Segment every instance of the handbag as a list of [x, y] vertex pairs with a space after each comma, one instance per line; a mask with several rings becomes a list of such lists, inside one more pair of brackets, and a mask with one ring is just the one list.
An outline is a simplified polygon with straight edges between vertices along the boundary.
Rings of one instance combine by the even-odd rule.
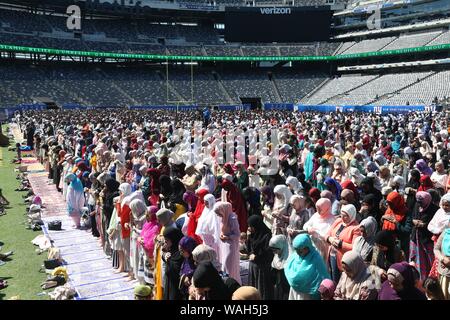
[[49, 270], [57, 268], [57, 267], [61, 266], [61, 261], [58, 259], [53, 259], [49, 260], [45, 260], [44, 263], [44, 267]]
[[61, 220], [53, 220], [55, 221], [50, 221], [48, 224], [48, 229], [51, 230], [56, 231], [60, 231], [62, 226], [62, 224]]

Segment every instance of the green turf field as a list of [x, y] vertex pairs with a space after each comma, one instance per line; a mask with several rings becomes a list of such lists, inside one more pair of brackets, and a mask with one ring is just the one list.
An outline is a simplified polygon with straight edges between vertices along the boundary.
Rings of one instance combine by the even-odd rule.
[[[46, 253], [39, 255], [35, 252], [36, 246], [31, 244], [31, 240], [43, 232], [27, 230], [24, 223], [26, 220], [25, 210], [26, 206], [23, 202], [22, 195], [27, 193], [14, 191], [19, 186], [19, 180], [16, 180], [17, 173], [13, 171], [17, 165], [11, 163], [11, 159], [15, 158], [15, 153], [10, 151], [6, 148], [1, 148], [0, 157], [0, 187], [3, 191], [3, 195], [11, 202], [6, 215], [0, 216], [0, 242], [3, 243], [1, 252], [5, 252], [13, 250], [14, 254], [8, 259], [6, 264], [0, 267], [0, 279], [8, 280], [9, 286], [4, 289], [0, 289], [0, 300], [5, 300], [17, 295], [21, 300], [36, 300], [49, 299], [47, 295], [40, 296], [38, 293], [42, 292], [40, 285], [46, 278], [46, 274], [37, 272], [46, 257]], [[7, 133], [5, 126], [2, 132]], [[11, 145], [15, 144], [11, 140]]]

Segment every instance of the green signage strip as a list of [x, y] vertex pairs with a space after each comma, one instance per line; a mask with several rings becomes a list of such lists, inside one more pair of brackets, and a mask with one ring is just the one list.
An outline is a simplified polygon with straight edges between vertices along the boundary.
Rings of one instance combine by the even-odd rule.
[[147, 54], [140, 54], [118, 53], [90, 51], [82, 51], [66, 50], [46, 48], [29, 47], [12, 45], [0, 44], [0, 51], [43, 54], [74, 56], [100, 58], [123, 59], [146, 60], [158, 60], [189, 61], [329, 61], [355, 59], [396, 55], [426, 52], [431, 51], [450, 50], [450, 44], [437, 45], [391, 50], [372, 52], [339, 55], [333, 56], [195, 56], [173, 55]]

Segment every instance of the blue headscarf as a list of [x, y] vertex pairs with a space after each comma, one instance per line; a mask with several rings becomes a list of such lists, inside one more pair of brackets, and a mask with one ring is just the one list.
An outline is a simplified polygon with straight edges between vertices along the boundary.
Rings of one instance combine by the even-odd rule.
[[84, 192], [84, 188], [82, 183], [78, 177], [74, 174], [72, 173], [67, 175], [66, 174], [65, 180], [70, 182], [70, 186], [77, 192]]
[[442, 252], [445, 256], [450, 257], [450, 229], [448, 226], [443, 232], [444, 234], [441, 247], [442, 247]]
[[391, 147], [394, 153], [398, 153], [399, 150], [401, 146], [401, 137], [402, 136], [398, 135], [395, 137], [395, 141], [391, 143]]
[[312, 243], [309, 235], [305, 234], [300, 234], [295, 237], [293, 244], [294, 249], [298, 249], [308, 247], [309, 253], [304, 257], [299, 256], [295, 250], [288, 259], [284, 268], [285, 275], [290, 286], [297, 292], [311, 295], [314, 299], [319, 299], [320, 295], [318, 291], [320, 285], [323, 280], [330, 277], [323, 259]]
[[311, 145], [309, 147], [309, 152], [305, 160], [304, 167], [305, 181], [308, 181], [312, 179], [313, 173], [313, 167], [314, 151], [314, 147], [315, 146]]
[[328, 177], [324, 180], [324, 184], [330, 184], [334, 185], [336, 189], [335, 194], [335, 198], [338, 200], [340, 200], [342, 189], [341, 185], [336, 180], [329, 177]]

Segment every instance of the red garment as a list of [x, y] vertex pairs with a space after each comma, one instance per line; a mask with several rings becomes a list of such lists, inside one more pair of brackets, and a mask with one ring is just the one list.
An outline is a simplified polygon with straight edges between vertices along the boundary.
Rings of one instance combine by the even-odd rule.
[[431, 182], [430, 176], [424, 175], [422, 175], [420, 179], [420, 185], [418, 189], [418, 191], [426, 191], [433, 188], [434, 186], [432, 180]]
[[[338, 236], [339, 240], [342, 240], [342, 247], [336, 250], [336, 257], [338, 268], [342, 273], [342, 262], [341, 264], [343, 254], [348, 251], [352, 250], [354, 240], [361, 235], [361, 233], [358, 222], [355, 220], [350, 224], [344, 227]], [[327, 237], [331, 236], [332, 237], [336, 237], [337, 232], [343, 224], [342, 218], [339, 218], [334, 221], [327, 234]], [[330, 248], [331, 251], [331, 245]]]
[[234, 176], [234, 169], [231, 163], [227, 163], [225, 164], [224, 164], [223, 168], [225, 172], [226, 173], [231, 175]]
[[190, 215], [188, 224], [187, 229], [187, 236], [191, 237], [191, 238], [195, 239], [198, 244], [202, 244], [202, 240], [195, 232], [197, 228], [198, 221], [205, 207], [204, 197], [210, 192], [206, 189], [200, 189], [200, 190], [196, 192], [198, 199], [196, 207], [194, 212]]
[[232, 208], [234, 213], [238, 216], [239, 227], [241, 232], [247, 232], [247, 225], [248, 215], [243, 197], [236, 185], [225, 178], [222, 182], [221, 186], [227, 193], [227, 201], [232, 204]]
[[320, 198], [320, 190], [317, 188], [311, 188], [308, 193], [308, 194], [314, 201], [315, 204]]
[[116, 209], [118, 214], [118, 217], [120, 217], [122, 239], [125, 239], [130, 237], [130, 229], [126, 229], [125, 227], [125, 223], [130, 223], [130, 215], [131, 211], [130, 207], [126, 204], [122, 206], [121, 205], [120, 203], [115, 204], [117, 205]]
[[359, 198], [359, 193], [357, 188], [354, 183], [350, 180], [347, 180], [341, 183], [342, 190], [347, 189], [352, 191], [355, 197], [355, 200], [358, 200]]
[[[401, 222], [405, 218], [407, 211], [407, 207], [404, 198], [398, 192], [394, 191], [387, 196], [387, 202], [390, 203], [387, 210], [386, 209], [385, 215], [389, 215], [395, 217], [396, 222]], [[384, 219], [382, 229], [385, 230], [392, 230], [390, 231], [396, 230], [396, 224], [389, 221], [385, 220]]]
[[160, 191], [160, 187], [159, 180], [161, 174], [160, 170], [159, 170], [155, 168], [151, 168], [147, 170], [147, 175], [151, 178], [150, 189], [150, 193], [151, 195], [154, 194], [159, 196]]

